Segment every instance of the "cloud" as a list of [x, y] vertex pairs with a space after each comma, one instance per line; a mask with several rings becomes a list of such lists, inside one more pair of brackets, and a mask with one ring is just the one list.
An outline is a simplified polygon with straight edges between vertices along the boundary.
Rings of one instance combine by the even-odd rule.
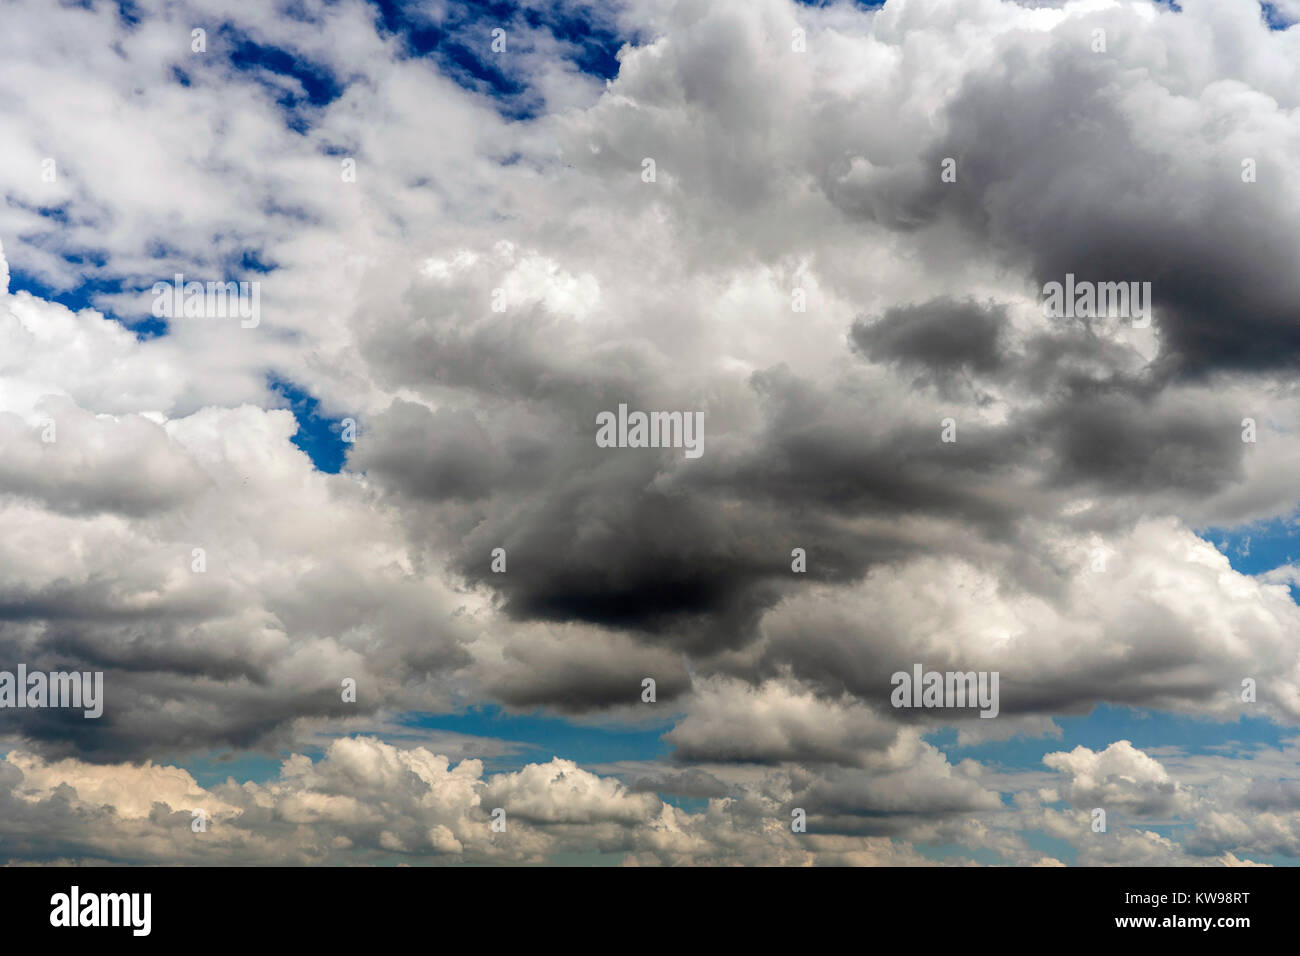
[[[537, 862], [557, 853], [601, 851], [632, 863], [926, 863], [917, 845], [958, 845], [1026, 865], [1062, 863], [1023, 836], [1034, 828], [1068, 842], [1081, 862], [1236, 861], [1296, 850], [1290, 754], [1226, 764], [1243, 782], [1216, 798], [1191, 768], [1116, 741], [1097, 751], [1058, 738], [1032, 786], [956, 754], [965, 746], [1060, 732], [1053, 719], [1112, 704], [1228, 723], [1248, 714], [1288, 726], [1300, 721], [1297, 614], [1285, 573], [1242, 574], [1202, 532], [1295, 514], [1297, 249], [1298, 30], [1268, 30], [1254, 2], [1045, 6], [974, 0], [810, 7], [782, 0], [544, 5], [504, 18], [509, 52], [491, 60], [483, 22], [458, 3], [411, 15], [465, 53], [429, 48], [410, 22], [355, 0], [296, 11], [149, 0], [132, 23], [110, 4], [63, 8], [15, 2], [0, 50], [0, 188], [0, 659], [43, 669], [104, 670], [107, 709], [99, 722], [37, 709], [6, 716], [7, 855], [13, 859]], [[452, 760], [410, 743], [402, 716], [482, 706], [666, 726], [667, 758], [615, 777], [565, 755], [491, 774], [479, 762], [510, 750], [502, 741], [461, 741]], [[930, 669], [999, 671], [1002, 721], [891, 708], [889, 674], [919, 663]], [[152, 285], [184, 277], [258, 281], [263, 322], [175, 316], [161, 336], [137, 336]], [[619, 406], [704, 413], [705, 455], [595, 445], [595, 416]], [[1069, 273], [1089, 281], [1151, 281], [1153, 322], [1045, 317], [1041, 288]], [[300, 425], [267, 382], [289, 382], [359, 428], [339, 475], [320, 473], [293, 442]], [[291, 753], [278, 780], [200, 787], [176, 762], [221, 749]], [[1103, 803], [1131, 816], [1108, 843], [1092, 840], [1079, 812]], [[188, 829], [194, 799], [214, 808], [209, 844]], [[1190, 823], [1185, 841], [1143, 829], [1164, 814]], [[506, 806], [513, 829], [493, 836], [486, 811]], [[189, 30], [206, 23], [209, 49], [194, 53]], [[708, 802], [688, 812], [652, 790]], [[789, 830], [794, 808], [809, 812], [808, 834]], [[657, 680], [655, 706], [640, 702], [643, 678]]]
[[1178, 787], [1159, 763], [1135, 748], [1126, 740], [1120, 740], [1097, 753], [1079, 745], [1073, 751], [1047, 754], [1044, 758], [1045, 765], [1069, 776], [1069, 781], [1061, 786], [1062, 797], [1076, 807], [1112, 807], [1142, 815], [1170, 812], [1181, 802]]

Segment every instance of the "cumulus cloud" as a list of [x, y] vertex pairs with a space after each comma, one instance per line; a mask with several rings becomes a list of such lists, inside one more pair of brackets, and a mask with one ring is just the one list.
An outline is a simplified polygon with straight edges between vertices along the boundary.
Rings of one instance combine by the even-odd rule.
[[[1024, 865], [1061, 863], [1023, 835], [1033, 829], [1067, 841], [1081, 862], [1234, 862], [1298, 852], [1293, 750], [1279, 746], [1266, 763], [1064, 741], [1053, 719], [1106, 705], [1166, 711], [1187, 719], [1300, 721], [1293, 564], [1259, 576], [1237, 571], [1204, 531], [1294, 515], [1300, 282], [1297, 272], [1300, 29], [1272, 29], [1249, 0], [1050, 6], [995, 0], [892, 0], [879, 10], [774, 0], [525, 4], [505, 21], [511, 53], [476, 71], [370, 3], [299, 4], [293, 13], [204, 0], [58, 8], [21, 0], [6, 11], [0, 122], [0, 661], [105, 672], [106, 710], [99, 722], [41, 709], [5, 713], [6, 849], [14, 860], [527, 861], [596, 850], [635, 863], [925, 863], [918, 844], [960, 845]], [[587, 721], [664, 722], [665, 757], [603, 772], [567, 756], [489, 772], [502, 741], [466, 742], [453, 758], [395, 745], [406, 715], [460, 713], [479, 704]], [[1000, 672], [1000, 719], [890, 706], [890, 674], [913, 667]], [[177, 315], [150, 331], [150, 288], [177, 275], [259, 282], [261, 323]], [[596, 446], [595, 416], [619, 407], [703, 412], [706, 453]], [[1152, 319], [1045, 316], [1041, 288], [1065, 277], [1152, 283]], [[357, 423], [338, 475], [314, 468], [276, 381], [313, 396], [324, 419]], [[213, 751], [287, 753], [279, 779], [199, 787], [183, 763]], [[956, 751], [1016, 736], [1043, 742], [1043, 763], [1018, 780]], [[454, 1], [410, 16], [475, 56], [484, 25]], [[1103, 804], [1121, 815], [1110, 842], [1092, 839], [1082, 812]], [[195, 800], [214, 815], [206, 845], [188, 830]], [[1185, 841], [1147, 829], [1166, 817], [1190, 823]], [[1210, 771], [1243, 778], [1217, 797], [1204, 781]], [[192, 51], [189, 30], [206, 23], [207, 52]], [[497, 805], [512, 821], [504, 834], [488, 826]], [[809, 833], [790, 831], [793, 810], [808, 812]]]
[[1074, 806], [1116, 807], [1142, 815], [1149, 815], [1174, 809], [1179, 799], [1178, 787], [1159, 763], [1133, 747], [1129, 741], [1123, 740], [1114, 743], [1101, 752], [1095, 752], [1081, 746], [1068, 753], [1060, 752], [1047, 754], [1043, 760], [1047, 766], [1068, 775], [1070, 779], [1060, 787], [1062, 797]]

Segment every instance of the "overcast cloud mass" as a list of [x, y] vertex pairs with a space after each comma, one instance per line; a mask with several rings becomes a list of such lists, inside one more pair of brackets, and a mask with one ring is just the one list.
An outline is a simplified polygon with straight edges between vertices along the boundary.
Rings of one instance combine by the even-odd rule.
[[[1070, 0], [889, 0], [883, 6], [774, 0], [128, 1], [2, 0], [0, 21], [0, 670], [103, 672], [105, 709], [0, 708], [0, 860], [11, 863], [400, 863], [1292, 865], [1300, 858], [1300, 482], [1300, 0]], [[894, 707], [890, 675], [914, 667], [1000, 674], [998, 712]], [[626, 408], [703, 414], [702, 450], [598, 446], [597, 415]], [[1075, 281], [1150, 283], [1150, 317], [1046, 315], [1044, 286]], [[154, 288], [187, 280], [258, 283], [259, 319], [156, 313]]]

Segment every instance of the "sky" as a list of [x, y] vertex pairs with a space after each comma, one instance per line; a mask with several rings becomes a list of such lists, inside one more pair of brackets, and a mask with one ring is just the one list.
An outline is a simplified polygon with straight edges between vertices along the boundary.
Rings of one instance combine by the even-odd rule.
[[[1300, 268], [1300, 1], [999, 0], [524, 0], [520, 2], [3, 0], [0, 19], [0, 670], [102, 672], [105, 712], [0, 706], [0, 860], [11, 864], [1293, 866], [1300, 858]], [[999, 675], [998, 710], [896, 707], [893, 674], [925, 670]], [[699, 417], [701, 449], [601, 446], [597, 421], [620, 407]], [[1050, 315], [1044, 287], [1064, 279], [1150, 284], [1149, 314]], [[251, 315], [157, 308], [176, 276], [236, 288]]]

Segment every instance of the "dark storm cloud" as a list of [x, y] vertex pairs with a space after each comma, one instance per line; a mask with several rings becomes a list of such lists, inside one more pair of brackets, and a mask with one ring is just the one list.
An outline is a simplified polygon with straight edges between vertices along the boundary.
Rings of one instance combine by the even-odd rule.
[[432, 412], [427, 406], [398, 399], [386, 410], [368, 422], [366, 440], [355, 447], [349, 458], [349, 467], [398, 484], [411, 496], [434, 501], [449, 499], [475, 499], [490, 494], [491, 488], [512, 473], [510, 457], [493, 444], [487, 432], [472, 412], [466, 409], [441, 408]]
[[[421, 587], [352, 573], [317, 569], [296, 576], [291, 593], [252, 594], [229, 587], [185, 593], [170, 601], [141, 602], [100, 580], [32, 593], [0, 589], [0, 669], [13, 670], [20, 661], [31, 671], [103, 671], [104, 713], [98, 719], [83, 719], [78, 711], [27, 709], [4, 710], [3, 726], [23, 734], [33, 750], [58, 757], [76, 754], [97, 762], [137, 758], [161, 742], [177, 754], [226, 746], [254, 747], [290, 744], [299, 719], [347, 719], [374, 715], [384, 703], [421, 704], [420, 683], [431, 675], [463, 668], [470, 660], [457, 634], [443, 622], [431, 623]], [[349, 630], [368, 633], [368, 663], [394, 685], [386, 697], [358, 658], [343, 656]], [[290, 633], [305, 652], [292, 661], [278, 660], [274, 650]], [[352, 676], [362, 687], [355, 703], [341, 701], [340, 680]], [[250, 618], [244, 605], [253, 599], [264, 601], [267, 609]], [[267, 633], [269, 622], [276, 622], [284, 631]]]
[[641, 703], [644, 678], [654, 678], [656, 702], [671, 702], [689, 691], [692, 680], [684, 657], [658, 648], [639, 647], [615, 634], [599, 633], [579, 636], [566, 642], [524, 638], [509, 642], [503, 651], [504, 665], [487, 680], [489, 693], [509, 706], [524, 709], [547, 705], [560, 712], [577, 714], [604, 708], [618, 707]]
[[[1001, 528], [1013, 520], [1016, 507], [987, 481], [1004, 468], [1005, 449], [970, 426], [968, 439], [952, 445], [939, 441], [940, 423], [869, 431], [865, 410], [848, 395], [823, 391], [780, 368], [754, 376], [755, 398], [765, 406], [765, 424], [757, 434], [695, 462], [683, 460], [679, 450], [598, 449], [594, 442], [594, 402], [546, 426], [529, 426], [540, 453], [536, 467], [491, 469], [481, 463], [506, 459], [499, 445], [514, 442], [508, 422], [491, 445], [460, 440], [461, 418], [401, 410], [401, 415], [420, 422], [420, 430], [396, 437], [391, 421], [379, 420], [380, 451], [359, 451], [355, 460], [368, 466], [372, 479], [401, 498], [428, 499], [446, 491], [440, 475], [474, 474], [477, 500], [457, 530], [455, 567], [468, 578], [501, 594], [503, 611], [516, 619], [584, 623], [648, 634], [705, 652], [751, 640], [758, 617], [791, 584], [791, 549], [812, 545], [817, 554], [806, 579], [852, 581], [875, 562], [895, 560], [915, 552], [905, 535], [848, 530], [844, 523], [857, 515], [936, 514]], [[491, 572], [491, 551], [499, 546], [507, 552], [507, 573]], [[593, 425], [575, 435], [571, 423], [585, 420]], [[457, 460], [458, 455], [475, 455], [479, 462]]]
[[986, 493], [984, 478], [1003, 471], [1015, 455], [1000, 429], [988, 429], [968, 420], [959, 423], [959, 440], [952, 442], [941, 441], [942, 423], [937, 417], [933, 422], [901, 421], [896, 413], [882, 417], [862, 397], [847, 390], [821, 387], [797, 377], [782, 367], [754, 375], [753, 386], [764, 407], [765, 426], [758, 438], [723, 475], [752, 498], [819, 509], [838, 514], [934, 513], [997, 526], [1012, 520], [1014, 507]]
[[233, 657], [229, 648], [188, 645], [172, 627], [164, 631], [127, 627], [48, 630], [37, 644], [0, 638], [0, 668], [13, 672], [18, 661], [26, 664], [29, 673], [73, 670], [103, 673], [102, 716], [87, 720], [79, 708], [28, 708], [0, 710], [0, 730], [22, 734], [30, 749], [51, 757], [78, 756], [93, 763], [131, 759], [161, 744], [171, 753], [182, 754], [230, 746], [249, 748], [291, 744], [294, 722], [302, 718], [348, 718], [375, 713], [378, 701], [373, 695], [360, 695], [357, 703], [343, 704], [336, 681], [316, 689], [291, 690], [275, 685], [261, 665]]
[[984, 373], [995, 372], [1004, 360], [999, 338], [1006, 324], [1005, 310], [998, 307], [985, 308], [972, 301], [964, 302], [942, 298], [917, 305], [890, 308], [877, 322], [856, 321], [849, 332], [853, 345], [874, 359], [919, 364], [941, 373], [952, 373], [964, 367]]
[[[1058, 598], [1069, 572], [1024, 526], [1058, 521], [1071, 496], [1102, 498], [1082, 522], [1104, 529], [1225, 491], [1244, 475], [1238, 413], [1225, 405], [1176, 397], [1177, 373], [1289, 362], [1296, 239], [1268, 190], [1242, 184], [1234, 163], [1172, 162], [1149, 145], [1119, 94], [1129, 80], [1116, 63], [1053, 37], [1009, 49], [984, 72], [967, 71], [936, 142], [927, 123], [878, 146], [865, 171], [841, 145], [855, 124], [810, 127], [807, 148], [768, 157], [769, 136], [801, 101], [754, 98], [755, 37], [716, 25], [671, 53], [681, 84], [644, 79], [651, 94], [672, 98], [654, 116], [703, 107], [736, 134], [738, 173], [683, 124], [672, 137], [607, 97], [567, 176], [588, 187], [602, 217], [631, 220], [656, 204], [684, 245], [645, 265], [723, 289], [737, 278], [689, 238], [726, 232], [745, 260], [783, 257], [807, 238], [782, 231], [791, 167], [823, 189], [793, 228], [819, 229], [823, 213], [873, 219], [926, 270], [948, 267], [907, 246], [927, 228], [954, 234], [950, 251], [1044, 282], [1064, 278], [1152, 281], [1164, 351], [1156, 366], [1083, 322], [1013, 330], [1011, 304], [941, 296], [884, 305], [848, 328], [848, 353], [822, 362], [822, 375], [728, 348], [746, 330], [723, 325], [716, 339], [693, 334], [716, 323], [706, 307], [669, 317], [626, 294], [637, 285], [593, 250], [610, 237], [590, 223], [530, 233], [517, 218], [553, 209], [517, 204], [507, 240], [494, 245], [468, 227], [422, 266], [417, 248], [362, 297], [348, 329], [381, 412], [367, 418], [347, 464], [384, 505], [400, 512], [421, 573], [447, 568], [493, 598], [502, 629], [578, 625], [591, 633], [531, 644], [532, 631], [500, 637], [501, 664], [478, 675], [486, 692], [507, 705], [588, 712], [634, 700], [641, 676], [656, 676], [663, 701], [687, 694], [692, 667], [770, 678], [786, 669], [826, 694], [845, 690], [874, 702], [887, 695], [889, 673], [911, 662], [885, 631], [818, 635], [802, 644], [778, 634], [757, 661], [716, 659], [756, 643], [765, 614], [811, 587], [862, 583], [872, 570], [934, 555], [979, 558], [1000, 548], [1005, 591]], [[416, 603], [408, 606], [337, 571], [294, 570], [294, 585], [266, 594], [202, 591], [162, 606], [125, 606], [102, 581], [4, 591], [0, 618], [61, 622], [44, 633], [51, 651], [128, 676], [156, 672], [157, 686], [103, 737], [125, 752], [151, 707], [165, 712], [155, 730], [194, 743], [277, 735], [292, 715], [335, 715], [326, 690], [262, 697], [274, 656], [221, 648], [231, 638], [200, 626], [256, 599], [284, 643], [348, 633], [397, 680], [459, 669], [471, 660]], [[704, 458], [687, 462], [678, 450], [598, 449], [594, 416], [623, 402], [634, 408], [707, 408]], [[170, 714], [182, 679], [205, 678], [238, 699], [228, 713], [193, 721]], [[1103, 680], [1069, 680], [1042, 696], [1011, 694], [1006, 713], [1065, 707], [1106, 693]], [[137, 511], [185, 502], [193, 492], [187, 471], [159, 466]], [[637, 136], [690, 155], [663, 155], [664, 190], [640, 190]], [[583, 175], [593, 162], [636, 191], [626, 207]], [[724, 735], [682, 753], [757, 759]], [[943, 443], [936, 396], [951, 405], [959, 440]], [[84, 510], [81, 486], [51, 484], [49, 497]], [[736, 229], [734, 204], [768, 227], [751, 236]], [[862, 755], [811, 744], [803, 754], [852, 762]], [[99, 496], [120, 508], [135, 484], [128, 477]], [[940, 159], [958, 158], [956, 183], [939, 181]], [[718, 368], [756, 368], [744, 388]], [[162, 428], [138, 425], [140, 436], [164, 449]], [[808, 553], [806, 574], [791, 571], [793, 548]], [[491, 552], [506, 549], [508, 571], [493, 573]], [[501, 285], [514, 297], [502, 313], [492, 307]], [[845, 347], [839, 327], [825, 350]], [[1005, 414], [977, 415], [997, 400]], [[232, 634], [256, 623], [228, 620]]]
[[[1147, 370], [1132, 371], [1135, 356], [1122, 345], [1094, 335], [1084, 322], [1064, 325], [1058, 330], [1033, 334], [1016, 348], [999, 344], [1007, 321], [1004, 308], [940, 300], [892, 310], [874, 324], [855, 322], [849, 334], [854, 348], [875, 361], [899, 360], [944, 375], [962, 367], [981, 373], [985, 381], [1024, 389], [1043, 396], [1038, 406], [1018, 411], [1004, 427], [962, 433], [961, 441], [975, 444], [957, 460], [980, 464], [961, 478], [948, 468], [942, 475], [943, 496], [951, 496], [950, 484], [970, 484], [999, 462], [1007, 469], [1032, 464], [1041, 470], [1043, 488], [1091, 487], [1108, 493], [1209, 495], [1243, 478], [1240, 411], [1217, 403], [1168, 399], [1162, 382]], [[913, 492], [914, 473], [906, 485]]]
[[[79, 709], [16, 709], [3, 711], [5, 730], [22, 734], [29, 748], [52, 759], [73, 756], [97, 764], [133, 759], [145, 750], [157, 757], [160, 746], [169, 754], [188, 754], [229, 747], [254, 749], [293, 745], [293, 723], [300, 718], [346, 718], [373, 712], [373, 706], [350, 707], [331, 686], [319, 692], [286, 694], [282, 689], [240, 681], [222, 681], [207, 675], [200, 681], [186, 676], [105, 669], [103, 680], [104, 715], [87, 720]], [[61, 669], [42, 665], [38, 659], [28, 670]]]
[[[710, 498], [670, 487], [655, 487], [656, 463], [650, 456], [628, 453], [625, 459], [612, 458], [537, 492], [529, 507], [510, 507], [507, 502], [475, 529], [458, 556], [459, 568], [470, 578], [498, 589], [504, 599], [503, 609], [513, 617], [551, 621], [579, 621], [628, 630], [670, 633], [680, 642], [694, 646], [742, 643], [747, 638], [761, 609], [775, 602], [779, 593], [764, 582], [789, 569], [789, 550], [767, 521], [755, 528], [746, 517], [724, 514]], [[491, 574], [489, 553], [495, 545], [506, 549], [509, 573]]]
[[[506, 426], [489, 439], [470, 417], [394, 407], [377, 425], [378, 449], [358, 453], [382, 486], [413, 499], [439, 498], [457, 487], [476, 496], [456, 553], [456, 568], [470, 580], [497, 591], [507, 614], [519, 620], [587, 623], [666, 640], [699, 653], [746, 644], [763, 612], [804, 581], [857, 581], [871, 566], [917, 555], [918, 545], [899, 527], [852, 528], [855, 518], [925, 517], [953, 522], [992, 540], [1015, 540], [1017, 523], [1027, 515], [1055, 516], [1065, 493], [1088, 489], [1141, 498], [1201, 497], [1240, 478], [1242, 446], [1238, 423], [1223, 407], [1161, 402], [1160, 392], [1139, 378], [1106, 371], [1108, 361], [1121, 358], [1081, 327], [1033, 337], [1019, 349], [996, 350], [1003, 313], [941, 301], [890, 314], [882, 334], [854, 327], [855, 344], [947, 369], [968, 355], [997, 382], [1031, 382], [1045, 390], [1042, 402], [993, 427], [960, 416], [958, 442], [942, 443], [940, 422], [880, 421], [852, 390], [815, 385], [780, 367], [756, 374], [751, 382], [761, 426], [695, 463], [665, 450], [599, 449], [573, 422], [594, 419], [591, 400], [579, 412], [553, 406], [549, 431], [530, 421], [534, 468], [502, 467], [517, 436]], [[903, 324], [916, 318], [925, 326], [968, 320], [983, 330], [956, 352], [914, 341]], [[805, 577], [790, 574], [790, 552], [797, 546], [816, 554]], [[491, 550], [506, 549], [508, 572], [491, 572]], [[446, 475], [475, 475], [454, 486]], [[512, 700], [540, 702], [514, 690]], [[402, 432], [403, 418], [420, 427]]]
[[[754, 373], [745, 396], [757, 418], [720, 436], [706, 416], [706, 456], [687, 462], [678, 450], [597, 448], [594, 415], [626, 399], [633, 407], [673, 407], [646, 388], [652, 357], [583, 377], [594, 353], [568, 329], [569, 346], [546, 345], [550, 373], [498, 374], [520, 364], [500, 351], [508, 339], [536, 358], [537, 335], [509, 315], [479, 314], [477, 331], [460, 336], [457, 370], [425, 365], [410, 386], [462, 389], [468, 404], [436, 411], [399, 401], [372, 421], [350, 460], [407, 513], [417, 543], [446, 555], [469, 582], [494, 594], [502, 611], [515, 622], [590, 625], [641, 643], [686, 651], [707, 674], [709, 658], [752, 644], [765, 613], [810, 585], [860, 582], [872, 568], [934, 553], [979, 555], [986, 546], [1016, 549], [1006, 561], [1007, 589], [1059, 600], [1072, 572], [1041, 553], [1024, 522], [1057, 520], [1071, 495], [1102, 495], [1080, 526], [1116, 529], [1148, 509], [1204, 499], [1242, 477], [1238, 413], [1219, 402], [1175, 396], [1129, 346], [1103, 337], [1083, 321], [1012, 337], [1005, 305], [939, 298], [893, 309], [850, 327], [848, 345], [861, 361], [929, 375], [937, 388], [957, 376], [1035, 398], [1013, 404], [999, 424], [985, 424], [954, 402], [959, 441], [941, 442], [941, 423], [896, 406], [881, 408], [849, 378], [814, 383], [781, 366]], [[631, 643], [610, 659], [593, 637], [575, 651], [516, 642], [486, 678], [487, 691], [511, 707], [549, 706], [571, 714], [619, 706], [634, 698], [640, 674], [674, 673], [635, 665]], [[716, 665], [755, 680], [790, 672], [831, 697], [844, 692], [884, 705], [893, 671], [910, 666], [913, 656], [870, 627], [857, 634], [773, 641], [756, 663]], [[1118, 693], [1111, 674], [1053, 683], [1050, 693], [1019, 692], [1010, 674], [1005, 714], [1073, 711], [1110, 694], [1149, 701], [1154, 687], [1140, 680]], [[679, 750], [690, 759], [729, 759], [725, 733]], [[944, 523], [942, 542], [918, 540], [903, 519]], [[862, 753], [804, 747], [803, 758], [855, 764]], [[1206, 699], [1213, 691], [1198, 683], [1171, 694], [1169, 700]], [[800, 546], [810, 555], [807, 574], [791, 573], [791, 550]], [[690, 686], [684, 672], [660, 685], [665, 700]], [[491, 552], [505, 548], [508, 571], [491, 571]], [[958, 655], [931, 665], [967, 669], [975, 663]], [[926, 721], [928, 714], [888, 712], [894, 722]], [[743, 748], [733, 748], [735, 759], [756, 759]], [[864, 639], [880, 653], [863, 654]]]
[[634, 793], [654, 793], [696, 798], [714, 798], [727, 796], [736, 790], [710, 773], [699, 768], [691, 768], [684, 771], [637, 778], [629, 786], [629, 790]]
[[938, 752], [921, 751], [912, 767], [884, 772], [859, 770], [855, 768], [835, 768], [816, 774], [797, 769], [792, 773], [793, 796], [790, 804], [805, 807], [811, 815], [881, 818], [877, 825], [858, 831], [852, 820], [841, 821], [842, 832], [891, 832], [902, 820], [892, 823], [887, 819], [915, 815], [939, 815], [995, 810], [1002, 806], [998, 794], [983, 787], [973, 779], [955, 774], [928, 777], [924, 772], [925, 765], [943, 762]]
[[[822, 180], [827, 196], [848, 213], [901, 229], [962, 227], [976, 242], [1027, 268], [1039, 287], [1073, 273], [1079, 281], [1149, 281], [1163, 344], [1158, 368], [1166, 376], [1195, 376], [1217, 369], [1276, 372], [1295, 367], [1300, 356], [1300, 235], [1295, 228], [1295, 186], [1285, 169], [1260, 157], [1256, 183], [1243, 183], [1239, 155], [1199, 141], [1175, 158], [1153, 146], [1144, 123], [1160, 121], [1135, 117], [1120, 97], [1132, 89], [1122, 81], [1118, 58], [1095, 54], [1076, 34], [1037, 51], [1010, 48], [992, 71], [971, 74], [946, 110], [947, 128], [941, 139], [924, 150], [915, 167], [901, 165], [871, 184], [848, 187], [829, 176]], [[1221, 142], [1242, 133], [1254, 119], [1246, 110], [1222, 116], [1216, 139]], [[945, 157], [958, 158], [956, 183], [942, 183], [936, 172]]]
[[[268, 321], [256, 335], [172, 322], [150, 344], [89, 313], [1, 296], [0, 666], [105, 671], [105, 713], [98, 721], [64, 711], [4, 713], [13, 748], [0, 765], [0, 856], [213, 861], [178, 811], [154, 803], [159, 768], [104, 764], [311, 746], [351, 722], [414, 743], [402, 715], [496, 702], [512, 709], [655, 721], [672, 752], [628, 792], [558, 756], [473, 784], [481, 770], [375, 739], [335, 741], [328, 761], [291, 758], [275, 783], [222, 786], [233, 813], [219, 830], [249, 837], [229, 858], [362, 861], [401, 859], [396, 853], [480, 861], [494, 805], [566, 837], [547, 846], [610, 853], [637, 847], [666, 861], [862, 861], [862, 834], [1007, 851], [1044, 775], [988, 772], [973, 760], [950, 761], [924, 734], [955, 727], [960, 744], [1052, 732], [1050, 714], [1087, 714], [1101, 701], [1236, 719], [1244, 672], [1260, 678], [1258, 713], [1298, 720], [1292, 635], [1297, 621], [1284, 587], [1239, 574], [1188, 527], [1230, 512], [1281, 514], [1295, 499], [1285, 484], [1297, 454], [1285, 373], [1299, 355], [1293, 37], [1232, 32], [1259, 10], [1249, 0], [1027, 13], [1023, 4], [891, 1], [882, 11], [783, 0], [631, 5], [617, 17], [636, 38], [606, 65], [609, 84], [538, 48], [525, 71], [548, 89], [545, 115], [502, 123], [490, 105], [386, 46], [340, 4], [314, 28], [311, 58], [350, 79], [347, 95], [321, 107], [312, 137], [275, 135], [283, 124], [235, 85], [148, 95], [133, 51], [110, 49], [86, 32], [84, 68], [9, 98], [16, 156], [6, 188], [25, 198], [2, 236], [30, 285], [36, 157], [72, 156], [74, 204], [102, 206], [112, 260], [181, 209], [196, 235], [255, 236], [281, 266], [267, 276]], [[294, 446], [292, 415], [262, 410], [266, 366], [290, 366], [333, 413], [361, 422], [343, 474], [325, 476]], [[1033, 308], [1043, 283], [1077, 280], [1151, 282], [1156, 334], [1128, 335], [1110, 319], [1046, 320]], [[926, 668], [1001, 672], [999, 720], [891, 706], [892, 673]], [[596, 414], [616, 408], [703, 410], [704, 457], [686, 460], [680, 449], [598, 448]], [[219, 162], [176, 145], [174, 112], [200, 91], [216, 128], [246, 134]], [[100, 89], [113, 122], [52, 123], [60, 104]], [[302, 216], [291, 236], [255, 219], [265, 205], [239, 200], [281, 195]], [[65, 395], [58, 444], [49, 448], [32, 428], [46, 393]], [[1298, 803], [1289, 787], [1251, 788], [1245, 805], [1290, 813]], [[655, 802], [649, 792], [725, 800], [699, 815]], [[1013, 811], [987, 786], [1033, 777]], [[295, 26], [258, 13], [258, 34], [273, 39]], [[1089, 50], [1088, 28], [1110, 27], [1111, 53]], [[344, 186], [335, 177], [344, 147], [362, 174]], [[1257, 448], [1240, 441], [1240, 418], [1259, 415]], [[23, 753], [82, 758], [52, 772]], [[805, 808], [811, 837], [789, 832], [789, 809]], [[1241, 155], [1258, 154], [1259, 183], [1240, 179]], [[1109, 577], [1090, 566], [1091, 552], [1114, 549]], [[660, 710], [640, 703], [642, 680], [654, 677]], [[24, 25], [61, 23], [20, 2]], [[358, 678], [357, 703], [343, 703], [338, 682]], [[658, 160], [659, 180], [640, 178], [642, 156]], [[103, 804], [138, 804], [131, 824]], [[957, 159], [955, 183], [940, 179], [941, 160]], [[806, 51], [790, 48], [791, 29], [806, 29]], [[806, 551], [806, 572], [791, 570], [792, 548]]]
[[1074, 401], [1064, 401], [1035, 417], [1031, 425], [1055, 454], [1052, 481], [1065, 485], [1088, 484], [1110, 493], [1179, 492], [1194, 496], [1214, 493], [1242, 477], [1243, 445], [1239, 417], [1202, 408], [1156, 409], [1130, 394], [1099, 392], [1095, 394], [1077, 394]]

